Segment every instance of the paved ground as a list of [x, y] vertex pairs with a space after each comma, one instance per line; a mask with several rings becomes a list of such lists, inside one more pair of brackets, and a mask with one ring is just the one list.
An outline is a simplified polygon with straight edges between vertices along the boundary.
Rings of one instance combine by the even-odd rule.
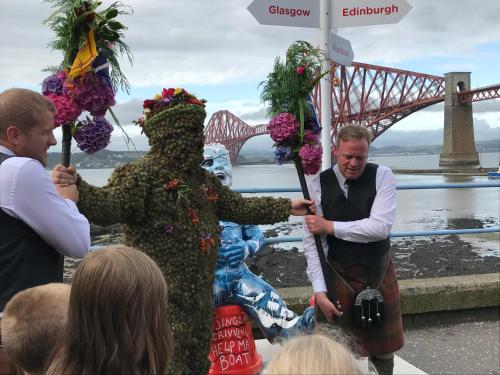
[[437, 327], [411, 330], [405, 333], [406, 345], [397, 354], [412, 364], [429, 374], [500, 374], [500, 321], [480, 322], [466, 323], [442, 327]]
[[[265, 339], [256, 340], [256, 348], [258, 352], [262, 355], [264, 366], [266, 366], [273, 357], [280, 349], [280, 345], [276, 344], [272, 345]], [[394, 375], [426, 375], [426, 373], [401, 358], [401, 357], [397, 356], [395, 358]], [[360, 366], [364, 373], [368, 373], [368, 362], [366, 358], [359, 361]]]
[[[405, 333], [406, 343], [404, 348], [397, 353], [394, 372], [395, 375], [440, 374], [466, 375], [475, 374], [500, 374], [500, 321], [480, 322], [468, 323], [439, 327], [426, 328], [410, 330]], [[257, 340], [257, 349], [262, 355], [265, 364], [279, 349], [279, 345], [271, 345], [265, 340]], [[367, 366], [366, 361], [360, 363], [363, 368]]]

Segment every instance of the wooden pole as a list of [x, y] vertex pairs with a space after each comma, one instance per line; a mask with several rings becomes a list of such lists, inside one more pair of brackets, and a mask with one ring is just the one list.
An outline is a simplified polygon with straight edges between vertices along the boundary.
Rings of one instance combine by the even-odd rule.
[[66, 167], [70, 166], [71, 150], [71, 143], [72, 139], [71, 128], [72, 123], [67, 123], [62, 125], [62, 130], [63, 134], [62, 141], [62, 164]]
[[[337, 300], [334, 288], [333, 282], [332, 271], [327, 263], [322, 244], [320, 235], [316, 234], [314, 236], [315, 243], [320, 261], [320, 263], [325, 281], [327, 289], [327, 293], [328, 297], [336, 307], [337, 305]], [[310, 200], [311, 199], [309, 194], [307, 185], [305, 179], [304, 172], [301, 163], [300, 158], [296, 158], [294, 161], [304, 199]]]

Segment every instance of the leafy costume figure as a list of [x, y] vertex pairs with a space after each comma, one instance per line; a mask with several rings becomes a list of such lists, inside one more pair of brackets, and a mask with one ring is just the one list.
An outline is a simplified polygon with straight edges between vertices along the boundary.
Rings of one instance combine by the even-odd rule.
[[[218, 253], [213, 290], [213, 303], [215, 308], [224, 305], [239, 305], [259, 327], [267, 339], [271, 342], [289, 337], [301, 332], [310, 332], [314, 327], [315, 308], [310, 307], [305, 310], [303, 315], [299, 316], [287, 308], [285, 301], [280, 297], [272, 286], [262, 279], [251, 272], [245, 263], [246, 259], [255, 255], [264, 245], [264, 235], [257, 225], [240, 225], [233, 222], [220, 221], [221, 231], [221, 240]], [[228, 151], [223, 144], [205, 144], [203, 167], [208, 171], [214, 174], [225, 186], [230, 187], [232, 183], [232, 170]]]
[[203, 101], [196, 98], [184, 89], [165, 89], [153, 99], [144, 101], [145, 118], [137, 121], [148, 138], [151, 149], [145, 156], [115, 170], [105, 186], [96, 188], [77, 177], [80, 195], [79, 210], [94, 223], [102, 225], [123, 223], [126, 244], [145, 252], [157, 262], [165, 277], [169, 290], [168, 312], [174, 337], [175, 346], [169, 374], [206, 374], [209, 368], [208, 354], [210, 345], [212, 314], [212, 293], [219, 240], [219, 220], [237, 222], [241, 224], [269, 224], [286, 220], [290, 213], [290, 200], [281, 198], [245, 198], [221, 184], [217, 178], [207, 172], [200, 166], [203, 160], [203, 124], [206, 114]]

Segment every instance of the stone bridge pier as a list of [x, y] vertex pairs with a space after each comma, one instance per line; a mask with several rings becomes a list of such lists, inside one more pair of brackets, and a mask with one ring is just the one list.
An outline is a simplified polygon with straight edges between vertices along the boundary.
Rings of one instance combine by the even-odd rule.
[[442, 153], [440, 155], [439, 166], [446, 167], [455, 167], [461, 169], [479, 168], [479, 157], [475, 145], [473, 124], [472, 107], [472, 103], [461, 104], [458, 100], [458, 93], [472, 89], [470, 88], [470, 72], [452, 72], [445, 74], [444, 136]]

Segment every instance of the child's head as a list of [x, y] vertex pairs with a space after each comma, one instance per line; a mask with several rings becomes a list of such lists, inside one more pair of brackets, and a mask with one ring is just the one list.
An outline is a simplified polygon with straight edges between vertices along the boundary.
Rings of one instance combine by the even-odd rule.
[[266, 369], [265, 375], [281, 375], [304, 374], [327, 375], [362, 374], [361, 370], [353, 356], [344, 346], [330, 337], [320, 333], [316, 333], [311, 335], [295, 337], [285, 343], [279, 352], [271, 361]]
[[74, 275], [69, 309], [67, 330], [61, 355], [50, 369], [49, 373], [148, 373], [164, 373], [172, 350], [172, 337], [166, 310], [167, 288], [163, 275], [155, 262], [147, 255], [129, 247], [118, 245], [95, 251], [86, 256], [79, 265]]
[[2, 339], [5, 350], [13, 362], [27, 372], [35, 374], [44, 373], [51, 361], [54, 353], [60, 344], [66, 323], [70, 294], [70, 287], [64, 284], [52, 283], [27, 289], [16, 294], [6, 305], [1, 322]]

